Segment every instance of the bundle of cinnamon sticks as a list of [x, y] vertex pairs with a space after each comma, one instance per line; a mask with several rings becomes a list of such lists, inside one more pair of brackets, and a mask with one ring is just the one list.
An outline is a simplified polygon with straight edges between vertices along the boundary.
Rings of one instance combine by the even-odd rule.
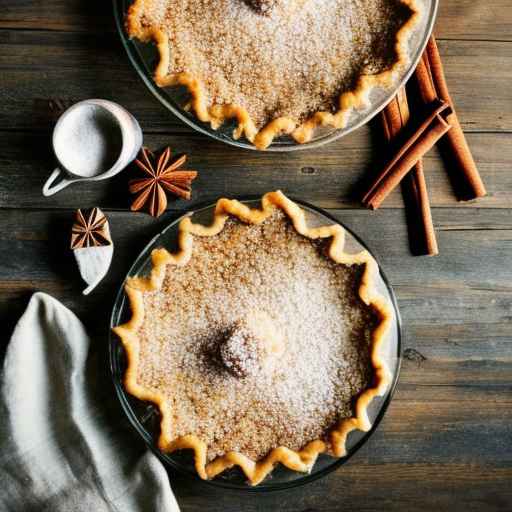
[[439, 141], [442, 155], [453, 168], [457, 197], [462, 200], [474, 199], [486, 195], [486, 191], [462, 130], [448, 90], [440, 57], [435, 39], [432, 35], [415, 72], [415, 80], [420, 99], [423, 105], [419, 110], [419, 115], [411, 115], [405, 87], [401, 88], [397, 95], [383, 111], [382, 116], [384, 135], [395, 149], [394, 154], [382, 171], [376, 175], [363, 197], [363, 204], [372, 209], [377, 209], [396, 186], [401, 182], [409, 220], [411, 247], [413, 254], [435, 255], [439, 253], [431, 213], [422, 160], [423, 156]]

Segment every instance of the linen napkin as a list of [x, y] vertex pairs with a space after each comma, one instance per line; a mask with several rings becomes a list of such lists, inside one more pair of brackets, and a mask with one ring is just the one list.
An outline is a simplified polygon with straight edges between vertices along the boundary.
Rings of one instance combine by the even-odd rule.
[[91, 362], [90, 340], [82, 324], [74, 314], [53, 298], [43, 293], [36, 293], [32, 297], [25, 312], [16, 326], [7, 350], [0, 386], [0, 511], [95, 512], [146, 512], [179, 512], [166, 471], [157, 458], [138, 443], [134, 443], [134, 433], [128, 429], [119, 407], [115, 405], [114, 389], [107, 377], [100, 379]]

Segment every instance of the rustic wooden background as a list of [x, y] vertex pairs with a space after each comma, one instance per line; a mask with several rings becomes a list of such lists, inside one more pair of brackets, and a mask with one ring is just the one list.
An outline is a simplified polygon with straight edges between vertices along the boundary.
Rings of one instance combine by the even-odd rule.
[[[395, 192], [377, 213], [360, 209], [355, 191], [362, 178], [380, 165], [379, 129], [367, 127], [322, 149], [285, 155], [265, 154], [238, 150], [198, 135], [170, 116], [148, 91], [129, 64], [113, 24], [109, 0], [3, 0], [0, 15], [0, 314], [4, 347], [33, 290], [47, 291], [75, 311], [96, 337], [98, 350], [104, 349], [108, 317], [117, 288], [130, 263], [154, 234], [188, 207], [224, 196], [255, 194], [278, 188], [331, 210], [333, 214], [362, 236], [376, 252], [398, 295], [406, 333], [403, 367], [397, 393], [381, 426], [368, 444], [345, 466], [323, 479], [298, 489], [259, 496], [220, 491], [172, 474], [173, 487], [184, 512], [197, 510], [234, 511], [441, 510], [512, 510], [512, 6], [509, 0], [442, 0], [436, 31], [447, 77], [461, 120], [490, 195], [475, 203], [457, 203], [438, 155], [434, 151], [426, 158], [426, 171], [441, 254], [435, 258], [410, 257], [401, 196]], [[147, 146], [158, 147], [167, 144], [190, 155], [190, 166], [200, 171], [192, 202], [171, 202], [169, 212], [158, 220], [128, 211], [127, 174], [107, 182], [73, 186], [46, 200], [39, 191], [53, 167], [50, 145], [53, 111], [60, 105], [92, 97], [109, 98], [126, 106], [141, 121]], [[98, 205], [107, 213], [116, 245], [115, 261], [107, 278], [92, 296], [85, 298], [67, 242], [74, 209]], [[111, 394], [110, 383], [105, 379], [105, 393]]]

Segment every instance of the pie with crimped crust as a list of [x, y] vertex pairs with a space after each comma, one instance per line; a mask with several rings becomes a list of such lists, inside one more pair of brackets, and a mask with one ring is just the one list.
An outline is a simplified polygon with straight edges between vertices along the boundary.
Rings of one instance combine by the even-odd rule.
[[129, 35], [145, 42], [155, 41], [161, 58], [153, 75], [158, 86], [184, 86], [191, 93], [189, 107], [200, 121], [208, 122], [215, 130], [228, 120], [233, 120], [237, 126], [233, 133], [235, 140], [243, 135], [259, 149], [267, 148], [276, 136], [288, 134], [301, 144], [312, 139], [317, 126], [344, 127], [351, 109], [367, 107], [369, 91], [376, 86], [390, 87], [409, 60], [408, 39], [421, 16], [423, 0], [215, 0], [135, 0], [126, 16], [126, 28]]
[[126, 351], [128, 363], [124, 380], [127, 391], [142, 400], [155, 402], [161, 414], [159, 448], [165, 452], [193, 449], [196, 469], [201, 478], [209, 479], [238, 464], [253, 486], [263, 481], [277, 462], [299, 472], [309, 472], [321, 452], [337, 457], [346, 455], [346, 438], [353, 429], [367, 431], [372, 427], [366, 411], [372, 399], [385, 393], [392, 377], [381, 354], [393, 318], [390, 305], [374, 288], [379, 267], [367, 251], [351, 254], [344, 252], [344, 230], [340, 225], [308, 227], [303, 210], [279, 191], [264, 195], [261, 209], [251, 209], [239, 201], [224, 199], [218, 200], [211, 226], [195, 224], [188, 216], [179, 225], [179, 251], [172, 253], [164, 248], [153, 250], [150, 276], [130, 278], [124, 287], [133, 312], [130, 321], [114, 328]]

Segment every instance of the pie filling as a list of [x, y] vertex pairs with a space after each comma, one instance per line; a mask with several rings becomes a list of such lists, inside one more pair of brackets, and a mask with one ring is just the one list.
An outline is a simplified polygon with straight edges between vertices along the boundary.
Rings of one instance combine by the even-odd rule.
[[[360, 88], [359, 79], [365, 76], [376, 76], [404, 63], [403, 46], [409, 31], [399, 31], [417, 19], [417, 0], [215, 0], [138, 0], [129, 12], [127, 27], [130, 35], [144, 40], [157, 39], [163, 57], [155, 77], [160, 85], [170, 85], [169, 77], [185, 74], [199, 83], [202, 106], [213, 107], [209, 114], [195, 110], [206, 121], [223, 121], [224, 117], [237, 117], [241, 124], [241, 114], [219, 113], [219, 106], [234, 106], [248, 114], [254, 131], [246, 128], [246, 134], [250, 139], [272, 121], [278, 119], [289, 120], [279, 128], [291, 132], [318, 112], [334, 113], [339, 112], [342, 94]], [[198, 88], [187, 78], [186, 84], [191, 89]]]
[[[208, 444], [208, 462], [231, 451], [240, 452], [257, 461], [279, 445], [299, 450], [311, 440], [323, 438], [332, 426], [342, 418], [352, 416], [352, 401], [370, 382], [369, 344], [372, 329], [376, 323], [375, 314], [359, 299], [358, 290], [362, 268], [337, 265], [325, 257], [322, 245], [300, 236], [280, 211], [260, 225], [247, 226], [230, 219], [219, 236], [195, 239], [191, 262], [183, 267], [169, 268], [160, 290], [144, 294], [145, 321], [138, 333], [140, 344], [138, 384], [164, 395], [172, 411], [172, 432], [177, 437], [193, 433]], [[266, 354], [264, 345], [277, 331], [283, 347], [279, 352]]]
[[[320, 451], [339, 456], [345, 454], [345, 440], [350, 430], [371, 428], [365, 409], [374, 396], [383, 394], [389, 381], [388, 371], [379, 354], [378, 347], [384, 339], [391, 316], [386, 302], [372, 290], [372, 280], [377, 267], [366, 251], [352, 256], [342, 252], [342, 227], [307, 229], [302, 211], [279, 192], [265, 195], [262, 210], [249, 210], [237, 201], [219, 200], [215, 222], [209, 228], [194, 224], [186, 217], [181, 225], [180, 252], [173, 254], [161, 249], [153, 252], [154, 269], [150, 277], [130, 280], [126, 288], [134, 315], [128, 323], [115, 328], [126, 348], [129, 363], [125, 381], [129, 391], [140, 398], [158, 403], [163, 416], [159, 446], [166, 451], [193, 447], [198, 471], [203, 478], [212, 477], [234, 464], [240, 465], [253, 484], [260, 482], [278, 461], [297, 471], [309, 471]], [[231, 217], [220, 211], [223, 207], [236, 213]]]

